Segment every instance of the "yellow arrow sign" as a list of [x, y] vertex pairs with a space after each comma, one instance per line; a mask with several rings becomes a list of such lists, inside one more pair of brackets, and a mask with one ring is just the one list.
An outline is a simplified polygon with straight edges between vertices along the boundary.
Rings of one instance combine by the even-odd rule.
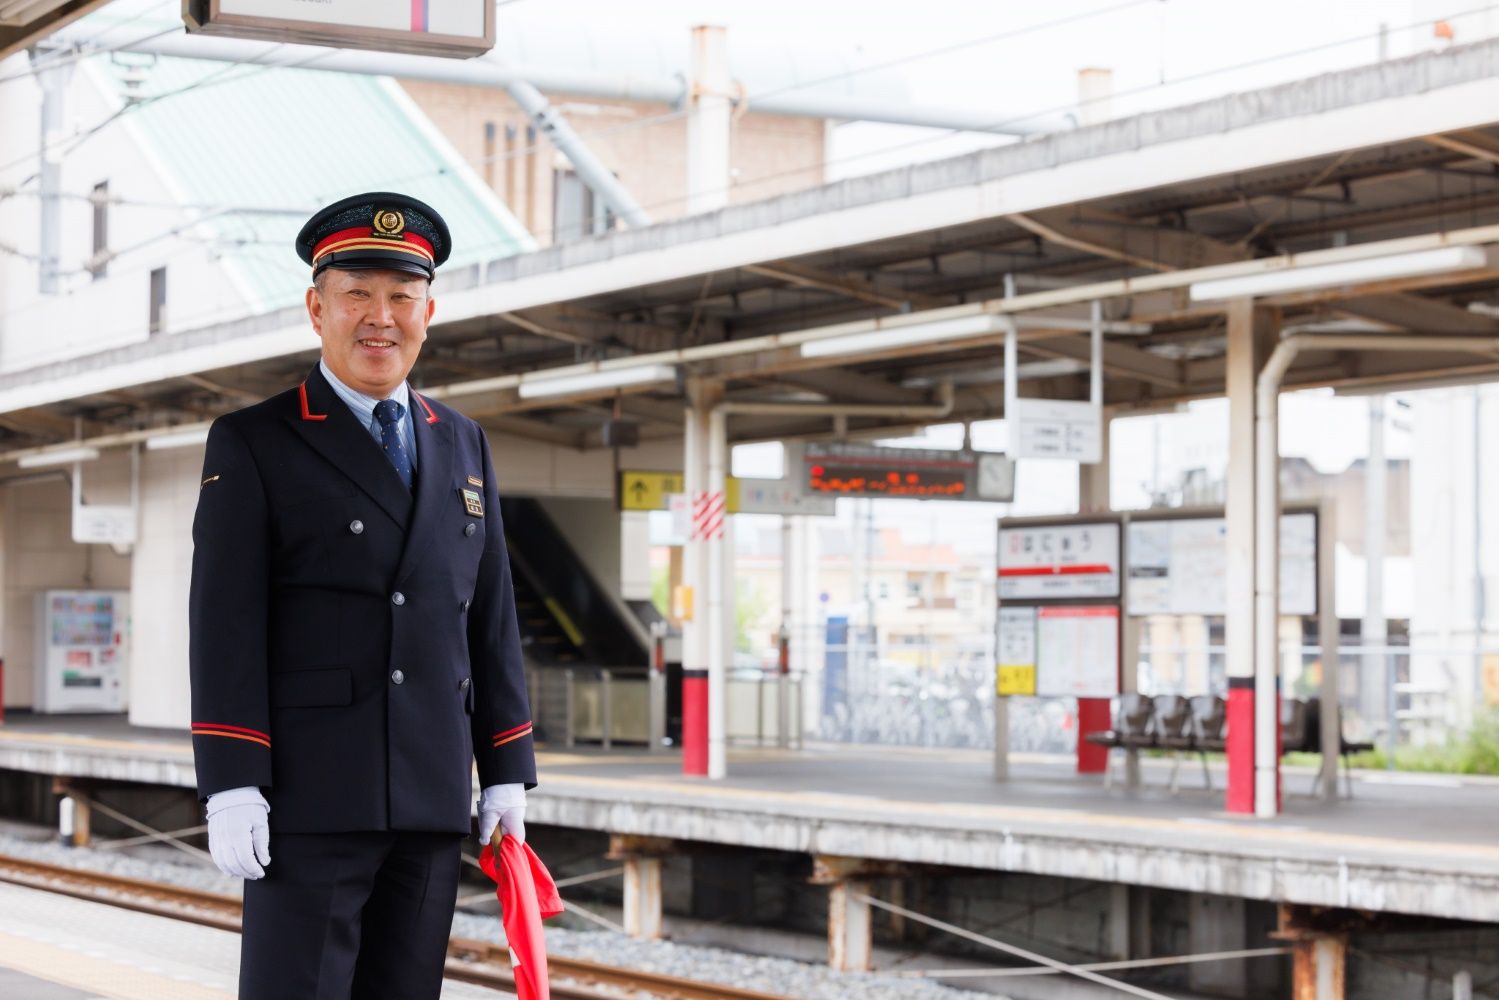
[[683, 477], [681, 473], [645, 471], [621, 471], [620, 502], [621, 510], [666, 510], [666, 496], [673, 494], [682, 493], [684, 489]]
[[[620, 504], [622, 510], [665, 510], [668, 506], [666, 497], [686, 491], [684, 477], [682, 473], [633, 470], [621, 471]], [[726, 504], [728, 513], [738, 513], [740, 481], [732, 477], [726, 478]]]

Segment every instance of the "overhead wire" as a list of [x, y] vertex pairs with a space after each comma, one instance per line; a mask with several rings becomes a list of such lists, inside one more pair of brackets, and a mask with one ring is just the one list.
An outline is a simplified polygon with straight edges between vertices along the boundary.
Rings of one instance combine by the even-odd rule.
[[[1074, 101], [1019, 115], [996, 119], [978, 131], [991, 131], [1117, 99], [1144, 95], [1158, 90], [1309, 55], [1379, 37], [1391, 28], [1361, 33], [1161, 81], [1096, 98]], [[1120, 12], [1160, 0], [1131, 0], [1121, 3], [909, 55], [876, 64], [749, 95], [744, 99], [750, 107], [759, 99], [977, 46]], [[271, 68], [306, 68], [338, 50], [333, 48], [296, 63], [276, 66], [234, 61], [194, 83], [123, 106], [106, 119], [74, 138], [64, 156], [131, 110], [218, 83], [234, 82]], [[943, 129], [937, 133], [812, 164], [764, 173], [713, 189], [707, 193], [724, 194], [802, 174], [929, 145], [969, 130]], [[599, 138], [662, 124], [684, 117], [688, 113], [685, 107], [658, 115], [577, 133], [580, 138]], [[467, 162], [470, 167], [506, 162], [546, 150], [549, 144], [542, 140]], [[1499, 9], [1497, 2], [1436, 16], [1420, 18], [1393, 30], [1404, 31]], [[391, 177], [381, 183], [395, 185], [447, 173], [451, 167]], [[659, 209], [683, 204], [688, 198], [684, 193], [641, 205], [642, 209]], [[41, 154], [41, 149], [0, 166], [2, 172]], [[550, 238], [557, 234], [556, 227], [530, 231], [533, 238]], [[229, 69], [244, 67], [248, 72], [229, 79], [220, 79]], [[496, 240], [477, 245], [479, 250], [506, 245], [509, 241]], [[0, 191], [0, 201], [17, 192]], [[22, 181], [18, 187], [35, 179], [35, 174]]]
[[[225, 62], [222, 67], [193, 82], [169, 91], [142, 97], [138, 100], [127, 102], [99, 122], [77, 135], [62, 136], [44, 143], [39, 147], [24, 155], [0, 165], [0, 173], [36, 158], [51, 150], [56, 144], [71, 143], [62, 155], [67, 155], [118, 119], [159, 102], [207, 87], [229, 82], [236, 82], [272, 69], [304, 68], [321, 59], [327, 58], [337, 50], [329, 49], [292, 64], [274, 66], [234, 61]], [[234, 69], [246, 69], [244, 73], [228, 79], [223, 78]], [[39, 175], [33, 174], [14, 187], [23, 187]], [[6, 196], [0, 193], [0, 200]]]
[[[1019, 115], [997, 119], [976, 130], [941, 129], [936, 133], [823, 161], [818, 165], [801, 166], [743, 178], [706, 193], [723, 194], [783, 179], [812, 170], [851, 163], [944, 141], [963, 132], [980, 131], [1000, 132], [1005, 127], [1062, 114], [1122, 98], [1136, 97], [1189, 83], [1306, 56], [1360, 42], [1378, 39], [1383, 31], [1407, 31], [1435, 23], [1497, 10], [1498, 2], [1413, 21], [1394, 29], [1359, 33], [1292, 50], [1288, 50], [1092, 98], [1072, 101]], [[687, 109], [678, 109], [658, 116], [577, 133], [582, 138], [605, 136], [674, 120], [686, 116]], [[542, 141], [468, 161], [476, 167], [512, 160], [546, 150], [546, 145]], [[640, 207], [647, 210], [671, 207], [687, 202], [686, 193], [644, 203]], [[397, 184], [443, 174], [447, 168], [390, 178], [389, 183]], [[530, 231], [538, 239], [556, 235], [555, 228]], [[1125, 4], [1118, 7], [1095, 10], [1096, 14], [1111, 13], [1134, 4]], [[917, 53], [904, 61], [922, 58], [926, 53]], [[752, 109], [755, 94], [745, 99]], [[828, 76], [820, 83], [836, 79]], [[487, 246], [502, 245], [497, 240]]]
[[[1008, 126], [1126, 97], [1135, 97], [1157, 90], [1305, 56], [1359, 42], [1379, 39], [1381, 31], [1358, 34], [1315, 45], [1200, 71], [1162, 83], [1153, 83], [1103, 96], [1061, 104], [1015, 117], [999, 119], [987, 124], [982, 131], [997, 131]], [[961, 130], [944, 129], [942, 135], [924, 136], [891, 145], [823, 161], [823, 167], [846, 164], [941, 141]], [[721, 194], [803, 172], [806, 168], [772, 171], [714, 189], [709, 193]], [[1423, 18], [1393, 30], [1408, 30], [1437, 22], [1495, 10], [1499, 4], [1488, 4], [1432, 18]], [[677, 204], [687, 200], [686, 194], [641, 206], [647, 209]]]
[[[753, 93], [743, 98], [749, 108], [758, 100], [935, 57], [963, 49], [1010, 39], [1115, 13], [1162, 0], [1127, 0], [1122, 3], [1056, 18], [978, 38], [913, 53], [870, 66], [856, 67], [839, 73]], [[659, 115], [578, 133], [580, 138], [595, 138], [669, 122], [685, 117], [689, 110], [680, 108]], [[546, 143], [538, 141], [519, 148], [474, 161], [479, 166], [499, 162], [545, 150]], [[87, 53], [91, 56], [128, 48], [133, 44], [181, 30], [175, 26], [170, 31], [156, 33], [146, 38]], [[320, 54], [302, 62], [274, 67], [231, 60], [233, 66], [258, 65], [259, 69], [278, 68], [305, 68], [325, 54]], [[386, 183], [395, 183], [442, 174], [439, 170], [393, 178]], [[44, 152], [40, 149], [16, 161], [0, 166], [0, 172]], [[157, 9], [159, 5], [135, 15], [127, 24]], [[147, 99], [153, 101], [176, 95], [170, 92]], [[96, 127], [101, 129], [110, 123], [107, 119]], [[523, 0], [508, 0], [503, 6]], [[327, 54], [339, 51], [331, 48]]]
[[1126, 0], [1111, 6], [1098, 8], [959, 42], [814, 79], [801, 81], [749, 95], [745, 99], [752, 109], [754, 101], [826, 84], [840, 82], [855, 76], [884, 70], [1000, 41], [1007, 41], [1050, 29], [1122, 12], [1137, 7], [1162, 4], [1163, 0]]
[[[37, 76], [41, 73], [75, 63], [93, 56], [111, 54], [181, 30], [180, 25], [174, 24], [169, 28], [102, 48], [82, 49], [66, 53], [61, 52], [40, 62], [34, 62], [28, 69], [8, 76], [0, 77], [0, 85]], [[173, 6], [172, 0], [162, 0], [156, 4], [144, 8], [125, 20], [110, 25], [110, 31], [118, 31], [164, 8]]]

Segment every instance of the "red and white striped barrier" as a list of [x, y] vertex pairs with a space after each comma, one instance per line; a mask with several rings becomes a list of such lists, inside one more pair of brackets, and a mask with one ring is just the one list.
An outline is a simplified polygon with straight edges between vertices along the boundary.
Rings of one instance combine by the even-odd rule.
[[692, 541], [711, 540], [723, 537], [726, 512], [725, 494], [721, 491], [717, 492], [701, 491], [695, 496], [692, 506]]

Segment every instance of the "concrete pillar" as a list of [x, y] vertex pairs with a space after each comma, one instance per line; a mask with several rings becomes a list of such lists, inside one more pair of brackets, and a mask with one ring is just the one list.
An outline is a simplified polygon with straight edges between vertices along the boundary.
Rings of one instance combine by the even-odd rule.
[[[1194, 894], [1190, 903], [1191, 916], [1187, 952], [1202, 953], [1241, 950], [1246, 948], [1248, 939], [1245, 900], [1237, 898], [1204, 894]], [[1245, 959], [1229, 959], [1215, 962], [1193, 963], [1187, 967], [1189, 990], [1242, 1000], [1250, 996]]]
[[638, 939], [655, 940], [660, 938], [662, 918], [661, 893], [661, 878], [662, 862], [660, 858], [632, 856], [624, 859], [624, 926], [627, 934]]
[[[683, 583], [691, 594], [692, 616], [683, 622], [682, 759], [684, 775], [708, 776], [710, 770], [710, 705], [709, 660], [718, 644], [718, 633], [706, 612], [709, 582], [708, 543], [691, 530], [683, 554]], [[687, 383], [688, 408], [685, 415], [684, 454], [684, 487], [690, 507], [708, 490], [709, 428], [711, 410], [722, 397], [721, 384], [693, 377]]]
[[59, 838], [65, 846], [86, 847], [91, 843], [91, 807], [86, 795], [74, 793], [78, 790], [68, 780], [54, 778], [52, 792], [63, 797], [59, 802]]
[[1131, 885], [1116, 882], [1107, 888], [1109, 895], [1107, 925], [1107, 953], [1110, 958], [1120, 961], [1128, 961], [1131, 957], [1131, 937], [1133, 918], [1131, 903]]
[[[1385, 397], [1371, 394], [1368, 398], [1368, 458], [1366, 463], [1364, 496], [1365, 608], [1361, 629], [1362, 645], [1384, 647], [1388, 641], [1383, 592], [1387, 494], [1386, 463], [1384, 441]], [[1382, 695], [1388, 689], [1386, 665], [1392, 661], [1386, 654], [1366, 655], [1360, 665], [1361, 693], [1367, 719], [1374, 719], [1382, 715], [1394, 722], [1394, 705], [1385, 705]]]
[[692, 28], [687, 126], [688, 215], [717, 210], [728, 203], [733, 83], [729, 71], [725, 28], [716, 26], [697, 26]]
[[[43, 294], [58, 293], [62, 236], [61, 217], [61, 178], [66, 122], [66, 98], [74, 67], [72, 61], [41, 70], [36, 77], [42, 91], [38, 175], [40, 199], [39, 266], [39, 291]], [[33, 50], [32, 63], [55, 59], [56, 50], [43, 47]]]
[[1347, 939], [1340, 935], [1321, 935], [1294, 942], [1293, 951], [1293, 989], [1292, 1000], [1344, 1000]]
[[871, 968], [872, 950], [872, 907], [865, 899], [871, 895], [872, 880], [878, 878], [900, 879], [909, 877], [910, 872], [900, 865], [842, 856], [814, 855], [811, 883], [829, 887], [828, 934], [830, 967], [836, 971], [867, 971]]
[[726, 776], [727, 720], [726, 687], [728, 665], [732, 658], [734, 620], [732, 604], [732, 561], [726, 498], [728, 456], [726, 412], [715, 404], [709, 415], [707, 478], [708, 508], [720, 511], [716, 519], [710, 516], [706, 530], [708, 567], [707, 602], [709, 640], [708, 675], [708, 777], [716, 780]]
[[1256, 379], [1273, 347], [1278, 330], [1277, 312], [1256, 305], [1252, 299], [1235, 299], [1228, 304], [1226, 386], [1229, 405], [1229, 454], [1226, 496], [1227, 565], [1225, 633], [1229, 738], [1227, 749], [1228, 762], [1227, 811], [1242, 813], [1254, 813], [1254, 686], [1256, 637], [1255, 622], [1255, 535], [1254, 502], [1256, 487], [1255, 453]]
[[[1078, 698], [1077, 752], [1077, 772], [1082, 773], [1102, 773], [1108, 766], [1108, 750], [1086, 741], [1087, 733], [1107, 731], [1111, 724], [1108, 698]], [[1079, 514], [1106, 513], [1111, 510], [1110, 482], [1109, 418], [1106, 413], [1102, 419], [1102, 442], [1100, 462], [1079, 465]], [[1139, 772], [1134, 753], [1130, 753], [1131, 763], [1130, 774], [1135, 776]], [[1132, 665], [1134, 658], [1125, 652], [1122, 658], [1123, 664]], [[1121, 686], [1122, 691], [1133, 689], [1133, 676], [1128, 688]]]
[[620, 594], [624, 600], [650, 600], [652, 595], [650, 557], [649, 511], [624, 511], [619, 514], [621, 524], [620, 537]]
[[615, 835], [611, 839], [608, 857], [622, 862], [624, 869], [623, 923], [627, 934], [636, 939], [658, 940], [662, 933], [662, 875], [663, 857], [673, 852], [672, 841], [661, 838]]
[[1078, 105], [1077, 120], [1079, 125], [1084, 127], [1105, 121], [1112, 117], [1112, 70], [1107, 68], [1090, 67], [1078, 70]]
[[836, 882], [830, 886], [828, 927], [829, 941], [829, 966], [836, 971], [868, 971], [871, 967], [872, 938], [871, 929], [871, 906], [858, 897], [867, 895], [870, 887], [869, 880], [851, 878]]

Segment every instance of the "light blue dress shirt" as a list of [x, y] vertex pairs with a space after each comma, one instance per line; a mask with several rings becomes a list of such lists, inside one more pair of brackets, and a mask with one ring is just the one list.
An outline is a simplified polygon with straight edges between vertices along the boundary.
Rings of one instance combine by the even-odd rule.
[[[383, 446], [380, 423], [374, 414], [375, 406], [380, 400], [357, 391], [345, 385], [332, 372], [323, 360], [319, 360], [320, 368], [329, 385], [350, 409], [358, 421], [368, 429], [376, 443]], [[400, 425], [402, 442], [411, 461], [413, 472], [417, 468], [418, 456], [415, 444], [412, 408], [407, 383], [403, 380], [388, 397], [401, 405], [405, 415]]]

